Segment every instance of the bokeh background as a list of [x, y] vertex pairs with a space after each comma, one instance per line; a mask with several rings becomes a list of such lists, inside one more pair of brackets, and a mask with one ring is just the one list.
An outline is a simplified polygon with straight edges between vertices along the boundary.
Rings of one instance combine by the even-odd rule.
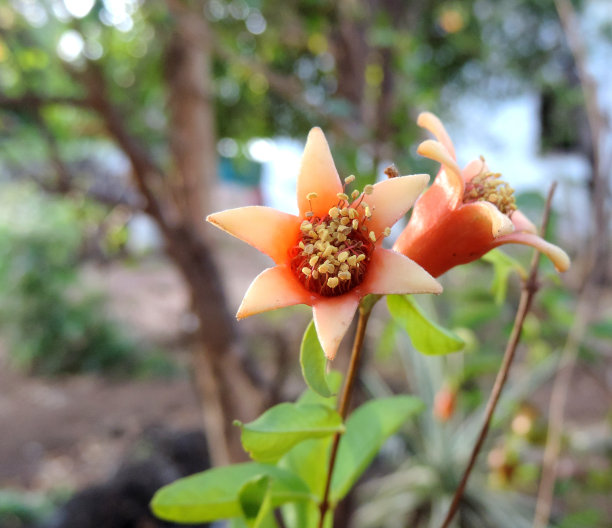
[[[356, 174], [359, 186], [377, 180], [391, 162], [404, 174], [437, 171], [436, 165], [416, 155], [416, 145], [427, 136], [414, 124], [419, 111], [431, 110], [445, 120], [462, 165], [480, 155], [515, 188], [519, 205], [537, 224], [552, 180], [558, 182], [548, 237], [572, 254], [573, 268], [559, 278], [548, 261], [541, 264], [542, 289], [525, 326], [523, 340], [494, 427], [463, 502], [458, 527], [511, 527], [532, 526], [548, 430], [559, 432], [559, 449], [551, 451], [557, 468], [550, 527], [609, 527], [612, 514], [612, 281], [610, 208], [612, 77], [612, 1], [555, 2], [551, 0], [283, 0], [0, 0], [0, 527], [150, 528], [163, 525], [148, 514], [147, 503], [156, 488], [183, 475], [243, 457], [232, 419], [249, 421], [270, 404], [295, 398], [303, 388], [297, 360], [300, 339], [310, 316], [301, 306], [235, 323], [233, 315], [250, 281], [269, 263], [266, 257], [205, 225], [205, 214], [229, 207], [260, 204], [295, 211], [295, 180], [305, 136], [312, 125], [324, 128], [341, 176]], [[467, 340], [467, 351], [444, 358], [420, 358], [380, 305], [372, 321], [359, 388], [359, 399], [397, 392], [416, 393], [429, 404], [422, 418], [388, 443], [358, 489], [338, 512], [338, 527], [437, 526], [465, 465], [511, 325], [521, 285], [515, 273], [482, 261], [448, 272], [440, 299], [420, 299], [426, 310]], [[503, 248], [520, 262], [529, 263], [530, 250]], [[342, 370], [347, 354], [341, 351], [335, 365]]]

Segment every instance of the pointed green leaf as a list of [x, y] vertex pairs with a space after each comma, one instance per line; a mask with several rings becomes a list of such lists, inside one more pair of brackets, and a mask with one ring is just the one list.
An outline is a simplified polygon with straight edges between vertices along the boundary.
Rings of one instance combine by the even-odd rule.
[[485, 261], [492, 263], [494, 268], [494, 276], [491, 288], [496, 304], [502, 304], [506, 298], [508, 281], [510, 274], [515, 270], [521, 278], [526, 279], [527, 273], [519, 262], [501, 251], [496, 249], [491, 251], [482, 257]]
[[389, 310], [393, 318], [408, 334], [415, 349], [426, 355], [443, 355], [464, 349], [465, 343], [461, 338], [449, 330], [442, 327], [427, 317], [411, 296], [393, 295], [387, 295], [387, 301]]
[[287, 502], [309, 500], [313, 499], [307, 486], [299, 477], [289, 471], [265, 464], [251, 462], [215, 468], [181, 479], [161, 488], [154, 496], [151, 503], [152, 510], [157, 517], [169, 521], [187, 523], [200, 523], [243, 516], [243, 512], [239, 498], [239, 494], [245, 483], [259, 476], [268, 476], [270, 480], [271, 507], [275, 508]]
[[328, 384], [326, 373], [326, 368], [327, 360], [318, 338], [313, 320], [308, 326], [304, 334], [300, 350], [300, 363], [304, 379], [307, 385], [315, 392], [324, 397], [331, 397], [333, 394]]
[[401, 395], [367, 402], [351, 414], [346, 424], [346, 431], [341, 438], [332, 480], [331, 497], [334, 503], [344, 497], [369, 465], [386, 440], [392, 435], [410, 418], [423, 410], [424, 404], [417, 397]]
[[270, 478], [266, 475], [258, 475], [245, 483], [239, 491], [238, 498], [244, 517], [248, 520], [253, 520], [257, 518], [260, 512], [268, 491]]
[[241, 438], [244, 449], [250, 454], [253, 459], [262, 462], [274, 462], [279, 459], [296, 444], [308, 439], [325, 437], [344, 430], [341, 418], [337, 412], [325, 405], [319, 404], [307, 404], [282, 403], [269, 409], [254, 421], [247, 424], [235, 423], [242, 428]]

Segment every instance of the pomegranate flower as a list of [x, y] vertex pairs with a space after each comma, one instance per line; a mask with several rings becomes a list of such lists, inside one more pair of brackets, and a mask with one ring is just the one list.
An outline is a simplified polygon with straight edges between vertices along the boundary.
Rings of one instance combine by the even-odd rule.
[[427, 184], [429, 175], [415, 175], [392, 178], [348, 194], [347, 186], [356, 178], [352, 175], [346, 178], [343, 186], [336, 169], [325, 137], [320, 128], [313, 128], [308, 135], [297, 183], [298, 216], [261, 206], [249, 206], [219, 212], [208, 216], [207, 220], [223, 230], [255, 247], [272, 258], [276, 264], [257, 276], [247, 291], [237, 313], [238, 319], [270, 310], [297, 304], [312, 305], [314, 320], [319, 340], [327, 357], [333, 359], [362, 297], [371, 294], [439, 293], [443, 288], [423, 268], [405, 256], [381, 247], [382, 239], [389, 234], [391, 226], [406, 213]]
[[453, 267], [476, 260], [489, 251], [504, 244], [515, 243], [531, 246], [546, 255], [554, 264], [558, 271], [568, 270], [570, 263], [569, 258], [563, 250], [539, 237], [535, 227], [516, 207], [513, 188], [500, 179], [500, 174], [490, 172], [483, 157], [472, 161], [462, 171], [458, 165], [453, 144], [440, 120], [433, 114], [427, 112], [419, 115], [417, 123], [431, 132], [438, 141], [426, 140], [417, 148], [420, 154], [441, 163], [441, 168], [433, 184], [417, 201], [408, 224], [397, 240], [393, 249], [416, 261], [436, 278]]

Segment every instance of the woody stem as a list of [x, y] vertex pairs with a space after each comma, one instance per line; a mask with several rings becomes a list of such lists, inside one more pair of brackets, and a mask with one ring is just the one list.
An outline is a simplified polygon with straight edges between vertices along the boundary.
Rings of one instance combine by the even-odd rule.
[[[523, 325], [532, 303], [533, 299], [539, 288], [537, 277], [540, 253], [536, 251], [532, 260], [528, 277], [523, 283], [522, 291], [511, 334], [505, 350], [504, 356], [485, 410], [485, 419], [473, 449], [467, 466], [464, 471], [461, 481], [454, 494], [452, 501], [441, 528], [448, 528], [458, 509], [470, 475], [486, 439], [495, 410], [510, 370], [520, 338]], [[543, 218], [541, 229], [542, 236], [545, 236], [551, 208], [552, 198], [557, 185], [554, 181], [549, 191]]]
[[[350, 362], [338, 409], [338, 412], [344, 422], [348, 412], [355, 380], [357, 379], [357, 375], [366, 328], [372, 308], [381, 296], [371, 296], [370, 302], [361, 303], [359, 310], [359, 319], [351, 354]], [[341, 433], [336, 433], [334, 436], [330, 456], [326, 483], [322, 500], [319, 506], [320, 513], [319, 528], [323, 528], [324, 524], [325, 518], [330, 508], [329, 496], [333, 472], [337, 456]]]

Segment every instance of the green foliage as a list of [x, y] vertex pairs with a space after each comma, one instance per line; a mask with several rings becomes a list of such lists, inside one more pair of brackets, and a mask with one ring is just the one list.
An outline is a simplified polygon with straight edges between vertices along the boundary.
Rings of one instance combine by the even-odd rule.
[[329, 387], [325, 370], [326, 370], [327, 360], [318, 339], [315, 326], [313, 321], [308, 326], [304, 334], [300, 350], [300, 363], [304, 379], [309, 388], [316, 392], [323, 397], [328, 397], [332, 396], [332, 392]]
[[[160, 489], [152, 499], [151, 506], [155, 515], [164, 520], [186, 523], [198, 523], [243, 516], [243, 506], [248, 494], [250, 498], [249, 512], [253, 506], [252, 501], [256, 495], [264, 499], [256, 479], [266, 476], [269, 480], [269, 489], [263, 495], [270, 494], [270, 507], [275, 508], [286, 502], [310, 500], [311, 496], [308, 489], [302, 480], [291, 472], [271, 465], [255, 463], [246, 463], [214, 468], [192, 476], [180, 479]], [[258, 489], [248, 491], [243, 487], [249, 482]]]
[[429, 355], [443, 355], [462, 350], [465, 345], [464, 341], [455, 334], [432, 321], [416, 303], [412, 296], [390, 295], [386, 297], [390, 313], [397, 324], [404, 328], [410, 337], [413, 345], [419, 352]]
[[0, 526], [8, 528], [23, 528], [40, 523], [49, 517], [53, 510], [53, 502], [47, 498], [36, 494], [25, 493], [19, 493], [8, 490], [0, 490]]
[[337, 412], [327, 406], [319, 404], [310, 405], [304, 404], [281, 403], [269, 409], [253, 422], [246, 424], [234, 423], [242, 428], [241, 440], [244, 447], [254, 460], [264, 462], [275, 462], [296, 444], [308, 439], [325, 437], [344, 430], [341, 418]]
[[395, 396], [387, 398], [382, 398], [368, 402], [353, 412], [347, 421], [345, 434], [341, 437], [336, 464], [333, 475], [331, 496], [333, 501], [338, 501], [344, 497], [369, 465], [386, 440], [395, 433], [410, 418], [421, 412], [424, 408], [423, 402], [414, 396]]
[[123, 330], [104, 313], [104, 299], [101, 295], [84, 291], [77, 272], [85, 225], [98, 213], [86, 202], [80, 205], [68, 200], [43, 198], [32, 193], [26, 188], [5, 188], [0, 223], [0, 323], [9, 341], [10, 356], [15, 365], [31, 372], [50, 375], [79, 372], [99, 372], [127, 374], [162, 372], [168, 369], [168, 363], [157, 354], [139, 355], [144, 352]]
[[491, 263], [494, 268], [494, 278], [491, 287], [492, 292], [494, 295], [495, 301], [499, 306], [505, 301], [507, 293], [508, 280], [513, 271], [516, 271], [522, 279], [527, 279], [527, 273], [519, 262], [496, 248], [482, 257], [483, 260]]

